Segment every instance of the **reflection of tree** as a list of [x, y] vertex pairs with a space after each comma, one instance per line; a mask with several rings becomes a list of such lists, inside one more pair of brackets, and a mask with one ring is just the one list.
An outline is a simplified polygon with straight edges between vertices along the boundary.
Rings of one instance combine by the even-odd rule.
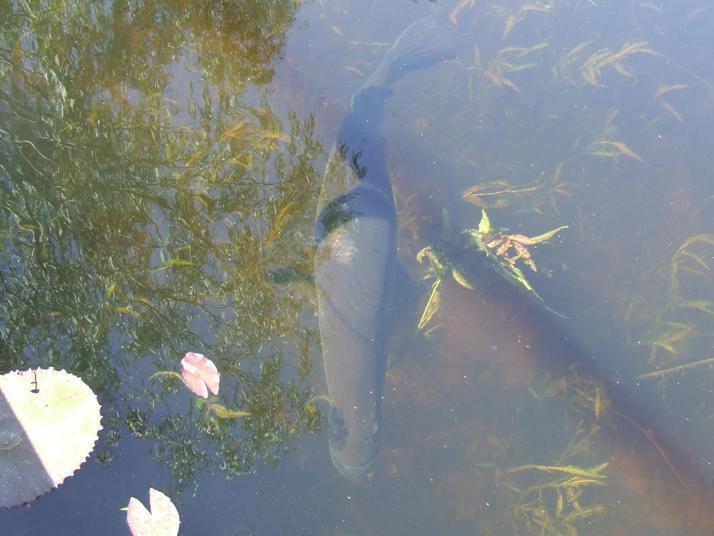
[[[294, 1], [227, 2], [103, 4], [49, 1], [32, 8], [24, 3], [0, 2], [0, 227], [3, 245], [0, 255], [0, 366], [3, 370], [38, 365], [66, 368], [82, 376], [104, 398], [104, 405], [136, 434], [156, 437], [168, 463], [183, 481], [195, 468], [179, 474], [178, 467], [216, 459], [205, 450], [208, 441], [220, 456], [220, 464], [235, 472], [249, 471], [257, 455], [276, 461], [289, 438], [320, 424], [307, 406], [306, 365], [316, 342], [312, 329], [302, 324], [303, 302], [267, 279], [268, 268], [303, 262], [312, 224], [316, 180], [314, 163], [323, 153], [313, 134], [314, 120], [290, 116], [287, 131], [265, 101], [249, 106], [239, 96], [254, 83], [271, 79], [270, 63], [280, 52], [295, 9]], [[169, 414], [163, 395], [142, 393], [142, 381], [127, 371], [142, 370], [142, 379], [157, 368], [172, 370], [188, 348], [210, 354], [224, 375], [223, 404], [248, 410], [252, 416], [239, 421]], [[185, 108], [167, 98], [174, 63], [182, 56], [201, 68], [201, 77], [214, 85], [191, 89]], [[300, 348], [293, 367], [281, 358], [288, 347]], [[163, 394], [171, 385], [146, 383], [149, 390]]]
[[[293, 14], [298, 3], [294, 0], [212, 0], [205, 2], [195, 2], [194, 9], [189, 12], [182, 6], [171, 7], [181, 17], [180, 24], [190, 27], [191, 33], [201, 37], [193, 40], [194, 53], [213, 83], [228, 81], [241, 85], [249, 81], [260, 83], [269, 82], [272, 75], [271, 63], [281, 54], [285, 41], [285, 32], [293, 21]], [[236, 69], [230, 66], [239, 66], [240, 76], [236, 77]]]

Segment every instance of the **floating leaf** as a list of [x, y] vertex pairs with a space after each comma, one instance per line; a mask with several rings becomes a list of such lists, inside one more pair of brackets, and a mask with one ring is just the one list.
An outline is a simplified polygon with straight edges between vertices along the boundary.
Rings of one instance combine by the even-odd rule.
[[215, 395], [218, 395], [219, 389], [220, 375], [215, 365], [211, 360], [200, 354], [188, 352], [181, 362], [182, 373], [182, 378], [187, 388], [197, 395], [207, 399], [208, 395], [208, 389]]
[[156, 378], [176, 378], [183, 381], [183, 377], [176, 372], [172, 371], [157, 371], [149, 377], [149, 380], [152, 380]]
[[78, 469], [92, 450], [97, 439], [97, 433], [101, 428], [100, 406], [94, 393], [80, 378], [66, 372], [49, 369], [11, 371], [0, 377], [0, 507], [10, 507], [29, 502], [58, 486]]
[[210, 405], [210, 409], [216, 416], [221, 419], [230, 419], [248, 416], [251, 414], [245, 411], [239, 410], [232, 410], [221, 404], [215, 403]]
[[150, 512], [138, 499], [131, 497], [126, 508], [128, 525], [133, 536], [177, 536], [180, 523], [178, 511], [170, 499], [160, 491], [150, 488], [149, 493]]

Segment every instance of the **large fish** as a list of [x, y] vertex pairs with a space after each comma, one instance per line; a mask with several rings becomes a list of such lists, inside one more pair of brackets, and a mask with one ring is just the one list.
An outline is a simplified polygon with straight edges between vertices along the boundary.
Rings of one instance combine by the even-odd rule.
[[328, 420], [330, 453], [333, 464], [345, 478], [354, 479], [364, 474], [376, 458], [380, 442], [380, 402], [385, 373], [387, 328], [396, 263], [396, 215], [393, 195], [384, 154], [384, 143], [379, 131], [385, 100], [392, 92], [391, 85], [405, 73], [431, 65], [454, 56], [454, 48], [448, 30], [440, 26], [430, 17], [413, 23], [402, 32], [375, 71], [352, 97], [350, 110], [341, 125], [336, 143], [329, 158], [320, 196], [316, 229], [315, 279], [318, 301], [318, 314], [324, 367], [330, 405]]

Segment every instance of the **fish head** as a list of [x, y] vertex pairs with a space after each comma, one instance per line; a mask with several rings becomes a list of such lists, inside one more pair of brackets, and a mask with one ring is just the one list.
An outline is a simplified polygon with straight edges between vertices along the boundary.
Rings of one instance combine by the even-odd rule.
[[369, 470], [377, 456], [380, 444], [380, 426], [378, 408], [364, 413], [356, 411], [350, 415], [346, 415], [336, 408], [332, 406], [329, 417], [329, 449], [332, 463], [341, 475], [348, 480], [357, 480]]

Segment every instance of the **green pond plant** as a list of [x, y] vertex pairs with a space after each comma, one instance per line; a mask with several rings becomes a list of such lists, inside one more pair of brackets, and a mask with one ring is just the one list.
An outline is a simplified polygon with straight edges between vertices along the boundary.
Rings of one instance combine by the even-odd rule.
[[529, 247], [546, 242], [569, 226], [561, 226], [532, 237], [521, 234], [509, 234], [503, 229], [493, 227], [486, 210], [482, 209], [480, 222], [477, 227], [463, 229], [459, 234], [453, 231], [448, 212], [444, 210], [442, 217], [444, 234], [441, 244], [423, 247], [416, 256], [418, 262], [428, 264], [423, 274], [423, 279], [432, 281], [430, 294], [418, 323], [418, 329], [423, 330], [439, 309], [441, 305], [441, 286], [444, 278], [449, 275], [462, 287], [472, 290], [478, 286], [477, 276], [473, 266], [474, 262], [484, 263], [486, 267], [511, 284], [534, 298], [546, 309], [558, 315], [563, 316], [548, 307], [526, 277], [519, 264], [523, 265], [532, 271], [537, 273], [537, 266]]

